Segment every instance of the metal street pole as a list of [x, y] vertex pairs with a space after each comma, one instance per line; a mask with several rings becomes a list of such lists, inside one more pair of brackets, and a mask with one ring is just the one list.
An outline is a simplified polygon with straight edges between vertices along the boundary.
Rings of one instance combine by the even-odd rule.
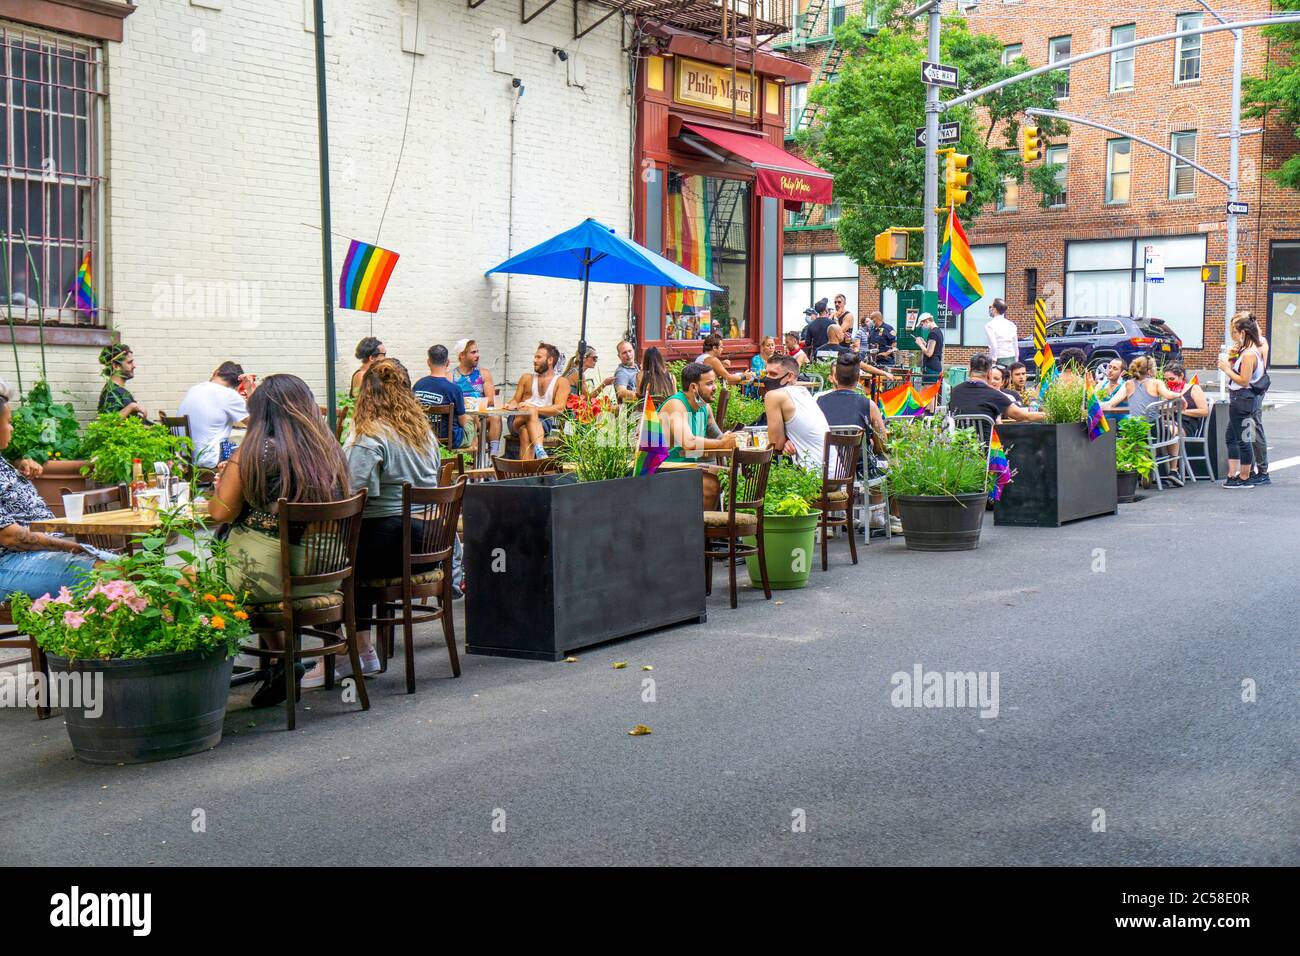
[[[936, 212], [938, 204], [938, 166], [939, 118], [943, 108], [940, 102], [940, 88], [934, 84], [928, 84], [926, 90], [925, 116], [926, 128], [924, 186], [923, 306], [928, 305], [932, 295], [936, 301], [934, 307], [937, 312], [937, 292], [938, 218]], [[936, 1], [930, 7], [928, 13], [928, 61], [936, 64], [940, 62], [940, 30], [941, 24], [940, 3]]]
[[333, 300], [332, 227], [330, 192], [327, 110], [324, 34], [324, 0], [314, 0], [315, 51], [317, 88], [319, 171], [321, 213], [322, 262], [326, 372], [327, 416], [331, 433], [336, 432], [337, 424], [336, 367], [336, 341]]
[[[1239, 192], [1239, 149], [1241, 133], [1241, 87], [1243, 64], [1243, 30], [1234, 30], [1234, 56], [1232, 82], [1228, 196], [1230, 204], [1237, 203]], [[1227, 215], [1227, 232], [1225, 300], [1224, 346], [1226, 352], [1231, 346], [1231, 322], [1236, 310], [1238, 238], [1238, 216], [1230, 210]], [[1226, 375], [1220, 371], [1220, 398], [1226, 395]]]

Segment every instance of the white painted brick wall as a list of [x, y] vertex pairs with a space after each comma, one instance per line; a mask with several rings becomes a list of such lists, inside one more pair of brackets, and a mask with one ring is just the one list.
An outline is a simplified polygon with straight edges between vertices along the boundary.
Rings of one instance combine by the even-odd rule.
[[[150, 408], [174, 409], [185, 390], [229, 358], [264, 377], [276, 371], [302, 375], [323, 398], [324, 368], [319, 212], [313, 34], [304, 28], [304, 0], [229, 0], [217, 11], [177, 0], [139, 5], [126, 24], [126, 40], [106, 47], [109, 102], [106, 130], [109, 170], [108, 301], [115, 328], [136, 353], [138, 372], [131, 390]], [[423, 0], [420, 14], [426, 54], [417, 58], [405, 152], [379, 243], [402, 254], [373, 330], [414, 373], [423, 372], [426, 347], [473, 335], [499, 380], [506, 341], [502, 278], [482, 274], [507, 256], [511, 76], [493, 72], [494, 42], [507, 44], [525, 91], [515, 118], [514, 253], [590, 216], [628, 232], [629, 125], [626, 67], [616, 18], [574, 44], [571, 6], [560, 3], [528, 25], [520, 25], [517, 6], [496, 1], [470, 11], [462, 0]], [[413, 57], [401, 50], [402, 15], [415, 15], [416, 0], [333, 0], [327, 44], [335, 280], [351, 236], [373, 242], [392, 178], [403, 127]], [[579, 283], [518, 276], [510, 282], [509, 378], [526, 369], [539, 338], [572, 353], [578, 337]], [[613, 372], [615, 343], [626, 327], [628, 302], [624, 286], [592, 286], [589, 341], [601, 351], [601, 371]], [[93, 349], [67, 348], [46, 356], [57, 393], [73, 388], [87, 413], [100, 386]], [[371, 327], [367, 314], [337, 310], [339, 381], [344, 387], [354, 367], [353, 346]], [[551, 52], [558, 45], [585, 59], [586, 89], [567, 86], [567, 68]], [[25, 378], [39, 358], [29, 347], [24, 356]]]

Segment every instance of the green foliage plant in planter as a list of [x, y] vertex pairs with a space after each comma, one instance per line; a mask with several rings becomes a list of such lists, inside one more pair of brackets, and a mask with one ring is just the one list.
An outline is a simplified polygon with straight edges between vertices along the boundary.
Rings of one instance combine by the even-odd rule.
[[[91, 763], [148, 762], [207, 750], [220, 742], [233, 657], [250, 628], [242, 597], [227, 590], [222, 542], [206, 542], [207, 552], [198, 549], [192, 522], [175, 511], [164, 514], [158, 531], [138, 536], [135, 553], [98, 565], [79, 585], [37, 598], [15, 592], [10, 602], [14, 620], [21, 632], [32, 636], [48, 656], [52, 678], [67, 688], [75, 682], [81, 691], [60, 699], [75, 755]], [[190, 547], [168, 556], [167, 541], [176, 532], [188, 535]]]
[[989, 478], [986, 449], [974, 429], [957, 429], [951, 432], [924, 419], [892, 427], [889, 441], [889, 487], [898, 503], [906, 546], [910, 550], [935, 551], [971, 550], [977, 547], [985, 508]]
[[621, 403], [614, 409], [602, 408], [587, 422], [576, 419], [566, 420], [561, 430], [561, 443], [557, 455], [565, 462], [573, 465], [579, 482], [601, 481], [628, 477], [637, 451], [640, 414], [639, 407]]
[[49, 384], [43, 380], [37, 382], [19, 404], [13, 405], [13, 436], [4, 456], [15, 463], [27, 458], [42, 466], [42, 475], [32, 477], [33, 484], [49, 507], [59, 516], [63, 514], [61, 493], [64, 486], [70, 491], [82, 491], [88, 483], [81, 470], [85, 462], [79, 459], [82, 443], [80, 427], [71, 404], [54, 401]]
[[1116, 440], [1117, 495], [1120, 501], [1132, 502], [1136, 496], [1138, 478], [1150, 479], [1155, 465], [1148, 443], [1152, 424], [1144, 418], [1130, 417], [1119, 419]]
[[87, 461], [82, 470], [101, 485], [130, 483], [133, 459], [141, 459], [147, 481], [152, 474], [154, 462], [166, 462], [176, 474], [179, 465], [192, 459], [192, 441], [182, 436], [174, 436], [162, 425], [145, 423], [136, 416], [123, 417], [114, 413], [104, 413], [87, 426], [82, 452]]
[[[799, 589], [806, 586], [811, 569], [816, 529], [822, 513], [811, 506], [821, 498], [822, 479], [819, 473], [805, 469], [787, 459], [774, 459], [770, 468], [764, 500], [763, 533], [763, 550], [771, 588], [775, 590]], [[746, 556], [746, 565], [752, 586], [762, 587], [758, 556]], [[752, 547], [757, 541], [753, 536], [742, 539]]]
[[1077, 378], [1062, 378], [1058, 377], [1040, 397], [1041, 410], [1045, 413], [1047, 424], [1059, 424], [1077, 422], [1081, 423], [1085, 420], [1084, 405], [1084, 382]]

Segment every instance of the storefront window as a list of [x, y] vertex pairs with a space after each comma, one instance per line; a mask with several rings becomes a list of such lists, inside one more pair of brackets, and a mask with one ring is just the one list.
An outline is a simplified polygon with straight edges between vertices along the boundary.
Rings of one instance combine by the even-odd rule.
[[662, 333], [664, 339], [699, 339], [712, 332], [726, 338], [746, 338], [750, 336], [748, 304], [751, 228], [751, 186], [748, 182], [669, 172], [667, 192], [667, 226], [664, 245], [666, 257], [724, 289], [719, 293], [666, 289]]

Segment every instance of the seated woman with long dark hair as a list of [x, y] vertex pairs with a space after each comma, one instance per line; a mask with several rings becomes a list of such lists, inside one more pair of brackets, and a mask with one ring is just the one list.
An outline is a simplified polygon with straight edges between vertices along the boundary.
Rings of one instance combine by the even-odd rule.
[[[16, 467], [0, 456], [0, 603], [4, 603], [13, 592], [23, 592], [35, 598], [48, 594], [57, 595], [62, 587], [71, 587], [79, 583], [97, 561], [75, 540], [32, 531], [29, 527], [31, 522], [55, 517], [27, 476], [40, 474], [41, 466], [27, 459], [21, 460]], [[7, 448], [13, 435], [12, 404], [15, 395], [6, 382], [0, 379], [0, 451]]]
[[[253, 604], [279, 601], [283, 598], [277, 501], [282, 497], [291, 502], [322, 503], [347, 497], [347, 466], [342, 452], [321, 414], [315, 397], [304, 381], [293, 374], [276, 374], [265, 379], [248, 400], [249, 424], [247, 436], [221, 472], [216, 494], [208, 507], [212, 520], [232, 524], [227, 543], [227, 582], [232, 592], [243, 594]], [[270, 671], [270, 680], [253, 698], [253, 706], [269, 706], [283, 701], [284, 687], [282, 664]], [[336, 590], [334, 582], [297, 591], [295, 598]], [[301, 545], [292, 545], [291, 562], [300, 561]]]

